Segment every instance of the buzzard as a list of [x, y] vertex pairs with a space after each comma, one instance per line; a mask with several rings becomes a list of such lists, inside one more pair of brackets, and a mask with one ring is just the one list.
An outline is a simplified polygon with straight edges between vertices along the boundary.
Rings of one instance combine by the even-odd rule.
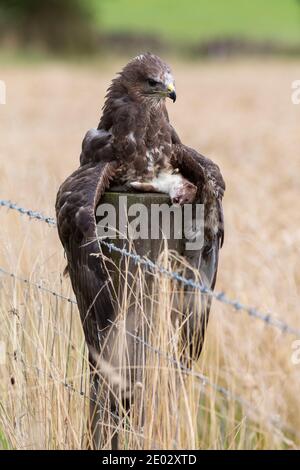
[[[68, 264], [67, 268], [78, 303], [84, 331], [90, 354], [90, 363], [96, 367], [95, 351], [101, 351], [106, 332], [117, 314], [115, 304], [110, 293], [109, 283], [103, 259], [91, 255], [100, 252], [96, 237], [96, 223], [95, 212], [102, 195], [108, 188], [116, 187], [123, 191], [155, 191], [169, 194], [172, 202], [177, 204], [204, 203], [204, 244], [200, 250], [184, 253], [190, 264], [199, 271], [206, 285], [213, 290], [215, 285], [218, 266], [219, 250], [223, 243], [224, 231], [222, 204], [225, 184], [218, 166], [195, 150], [183, 144], [169, 120], [166, 105], [166, 99], [176, 100], [175, 82], [170, 67], [156, 55], [147, 52], [132, 59], [112, 81], [107, 93], [102, 115], [97, 129], [89, 129], [83, 141], [79, 167], [61, 186], [57, 194], [56, 208], [59, 236], [65, 250]], [[196, 359], [200, 353], [211, 301], [207, 301], [202, 316], [201, 325], [189, 347], [191, 357]]]

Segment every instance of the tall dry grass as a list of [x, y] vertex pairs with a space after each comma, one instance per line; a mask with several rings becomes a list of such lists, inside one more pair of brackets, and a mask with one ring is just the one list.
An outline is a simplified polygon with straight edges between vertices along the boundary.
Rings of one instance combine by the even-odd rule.
[[[299, 199], [300, 142], [299, 127], [300, 107], [291, 104], [291, 82], [299, 77], [299, 64], [290, 62], [249, 62], [234, 63], [173, 64], [179, 98], [175, 106], [169, 105], [171, 119], [183, 140], [220, 163], [227, 185], [225, 198], [226, 236], [222, 251], [217, 289], [248, 304], [257, 306], [298, 327], [300, 226]], [[175, 448], [278, 449], [299, 447], [299, 366], [292, 362], [294, 338], [280, 333], [261, 322], [214, 301], [202, 357], [193, 370], [207, 376], [210, 382], [224, 386], [231, 394], [251, 403], [251, 409], [234, 399], [224, 397], [210, 385], [204, 386], [193, 376], [184, 374], [165, 357], [149, 352], [148, 365], [139, 390], [143, 395], [146, 427], [128, 417], [125, 430], [120, 430], [123, 448]], [[5, 362], [0, 365], [0, 446], [11, 448], [48, 448], [55, 449], [84, 448], [89, 440], [87, 425], [88, 405], [87, 355], [76, 307], [1, 275], [0, 294], [1, 341], [6, 345]], [[0, 178], [1, 196], [53, 215], [55, 195], [59, 184], [77, 165], [81, 141], [86, 129], [95, 126], [107, 84], [120, 65], [107, 63], [100, 66], [45, 65], [1, 67], [1, 78], [7, 84], [7, 105], [1, 106], [0, 149], [1, 161]], [[1, 209], [1, 241], [0, 266], [72, 297], [69, 281], [62, 278], [64, 263], [62, 250], [55, 231], [44, 224], [33, 222]], [[168, 322], [168, 288], [161, 289], [159, 324], [149, 342], [168, 354], [173, 354], [178, 332]]]

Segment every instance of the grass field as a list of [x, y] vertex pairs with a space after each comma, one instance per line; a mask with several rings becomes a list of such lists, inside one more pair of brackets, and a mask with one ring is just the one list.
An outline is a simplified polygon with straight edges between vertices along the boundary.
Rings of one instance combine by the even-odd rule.
[[99, 17], [99, 24], [105, 31], [151, 33], [158, 34], [170, 42], [174, 41], [181, 42], [195, 42], [199, 40], [229, 37], [247, 38], [259, 40], [275, 40], [287, 42], [299, 42], [300, 36], [300, 3], [296, 0], [266, 0], [262, 2], [258, 0], [215, 0], [211, 1], [205, 0], [187, 0], [183, 1], [155, 0], [149, 2], [145, 0], [104, 0], [100, 2], [95, 2]]
[[[226, 227], [225, 245], [222, 250], [217, 290], [263, 310], [299, 328], [300, 244], [299, 186], [300, 152], [299, 118], [300, 107], [291, 103], [291, 82], [299, 77], [299, 63], [242, 61], [238, 62], [193, 64], [178, 62], [173, 64], [178, 94], [176, 104], [168, 104], [171, 119], [183, 141], [216, 161], [221, 167], [227, 186], [224, 204]], [[225, 399], [210, 386], [200, 387], [193, 378], [181, 380], [180, 390], [185, 391], [177, 405], [175, 386], [166, 379], [167, 364], [155, 362], [153, 371], [159, 398], [155, 415], [150, 399], [147, 403], [148, 428], [140, 429], [132, 423], [133, 439], [123, 439], [123, 447], [238, 449], [300, 448], [299, 366], [292, 363], [293, 337], [281, 333], [260, 321], [214, 301], [204, 351], [194, 369], [207, 375], [210, 381], [225, 387], [232, 393], [250, 402], [252, 411], [233, 399]], [[0, 448], [34, 449], [39, 448], [59, 449], [84, 448], [87, 437], [86, 423], [88, 400], [86, 354], [81, 327], [76, 307], [0, 274], [0, 340], [7, 350], [0, 368]], [[1, 78], [7, 85], [7, 105], [0, 105], [0, 179], [1, 197], [53, 216], [56, 192], [61, 182], [77, 167], [82, 137], [87, 129], [96, 125], [108, 82], [122, 64], [116, 62], [99, 65], [36, 64], [31, 66], [7, 65], [2, 67]], [[62, 277], [65, 261], [56, 230], [1, 208], [0, 215], [0, 267], [72, 297], [69, 280]], [[71, 384], [75, 391], [65, 387], [63, 383]]]

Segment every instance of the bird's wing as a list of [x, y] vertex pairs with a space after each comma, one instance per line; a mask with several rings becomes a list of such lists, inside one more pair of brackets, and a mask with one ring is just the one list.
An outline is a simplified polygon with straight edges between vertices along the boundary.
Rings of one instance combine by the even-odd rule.
[[170, 123], [171, 133], [171, 140], [173, 145], [176, 145], [181, 144], [181, 141], [176, 131], [172, 125]]
[[95, 211], [102, 195], [108, 187], [115, 174], [115, 164], [108, 162], [95, 163], [91, 162], [82, 166], [66, 179], [58, 191], [56, 203], [56, 212], [59, 237], [64, 247], [68, 262], [68, 270], [74, 292], [76, 296], [87, 343], [97, 349], [99, 348], [99, 331], [108, 325], [107, 320], [113, 317], [113, 303], [110, 293], [110, 288], [104, 264], [100, 257], [95, 257], [93, 253], [99, 253], [99, 248], [96, 238], [96, 226]]
[[174, 167], [179, 169], [183, 176], [185, 177], [196, 185], [198, 189], [197, 196], [197, 201], [204, 203], [215, 203], [218, 214], [218, 232], [217, 236], [220, 246], [223, 246], [224, 234], [224, 221], [222, 204], [222, 200], [226, 187], [225, 183], [218, 165], [211, 160], [197, 152], [197, 151], [180, 143], [173, 145], [173, 149], [171, 162]]
[[138, 120], [136, 107], [128, 105], [126, 102], [115, 110], [115, 118], [109, 131], [104, 130], [103, 128], [91, 129], [85, 135], [82, 145], [82, 151], [80, 157], [80, 164], [82, 165], [90, 162], [109, 161], [116, 160], [134, 164], [135, 168], [142, 170], [147, 164], [146, 156], [142, 157], [146, 152], [145, 143], [142, 148], [139, 147], [143, 144], [143, 139], [137, 139], [134, 137], [133, 130], [142, 129], [142, 123]]
[[80, 164], [84, 165], [91, 162], [99, 162], [112, 161], [114, 156], [112, 146], [112, 133], [99, 129], [90, 129], [86, 134], [83, 140], [82, 145], [82, 151], [80, 157]]
[[[219, 250], [223, 243], [224, 235], [224, 224], [222, 203], [222, 199], [225, 189], [225, 184], [219, 168], [216, 164], [194, 150], [177, 142], [173, 147], [172, 158], [172, 165], [180, 171], [182, 175], [195, 184], [198, 189], [195, 203], [200, 203], [204, 204], [204, 239], [200, 249], [190, 250], [185, 250], [184, 255], [191, 266], [198, 271], [203, 284], [210, 289], [214, 289], [217, 276], [219, 256]], [[201, 309], [201, 314], [196, 318], [200, 318], [200, 325], [197, 326], [193, 315], [187, 324], [189, 327], [189, 332], [187, 332], [187, 344], [189, 347], [190, 356], [196, 360], [199, 356], [203, 345], [204, 337], [212, 300], [210, 296], [202, 296]], [[185, 311], [191, 311], [190, 305], [194, 298], [193, 289], [186, 288], [185, 299], [186, 304]], [[192, 270], [186, 277], [193, 277]]]

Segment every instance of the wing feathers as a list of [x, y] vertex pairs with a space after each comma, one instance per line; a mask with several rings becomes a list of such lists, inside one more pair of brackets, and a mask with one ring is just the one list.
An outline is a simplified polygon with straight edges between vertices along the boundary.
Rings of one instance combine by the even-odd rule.
[[107, 320], [113, 318], [114, 312], [114, 307], [109, 284], [105, 267], [101, 260], [92, 255], [99, 252], [99, 248], [96, 238], [96, 228], [95, 211], [101, 197], [109, 185], [115, 174], [116, 168], [115, 163], [103, 163], [93, 164], [89, 163], [79, 168], [62, 184], [57, 195], [56, 208], [58, 228], [59, 235], [67, 256], [69, 273], [73, 289], [76, 296], [86, 338], [88, 343], [98, 349], [100, 339], [99, 330], [107, 327]]
[[[191, 265], [198, 270], [203, 283], [211, 289], [214, 289], [217, 276], [219, 255], [219, 251], [224, 239], [224, 227], [222, 201], [225, 189], [225, 184], [219, 168], [216, 164], [194, 150], [182, 144], [173, 144], [172, 161], [172, 165], [180, 170], [184, 177], [196, 184], [198, 189], [195, 202], [204, 203], [204, 245], [201, 249], [192, 251], [186, 251], [185, 256]], [[205, 330], [209, 315], [211, 306], [211, 297], [202, 296], [203, 301], [201, 311], [193, 313], [192, 318], [196, 317], [201, 319], [201, 326], [198, 325], [195, 332], [194, 325], [190, 326], [190, 332], [187, 332], [186, 339], [189, 349], [190, 357], [196, 360], [200, 355], [205, 334]], [[189, 290], [187, 287], [185, 295], [186, 299], [189, 299]]]

